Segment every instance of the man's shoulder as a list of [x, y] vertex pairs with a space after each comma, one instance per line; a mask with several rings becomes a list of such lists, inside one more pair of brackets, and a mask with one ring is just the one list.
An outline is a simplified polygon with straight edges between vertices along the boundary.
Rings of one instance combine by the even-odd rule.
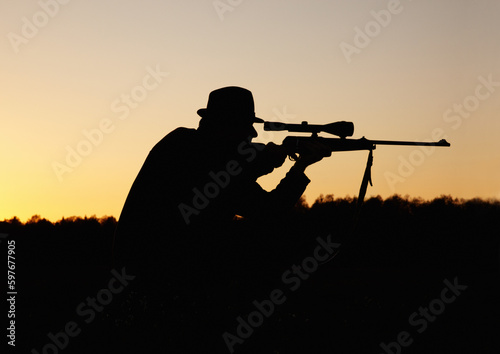
[[184, 161], [187, 159], [192, 159], [195, 154], [199, 152], [200, 148], [197, 130], [193, 129], [181, 127], [174, 130], [169, 133], [156, 143], [150, 151], [146, 160], [149, 165], [154, 164], [154, 165], [158, 164], [162, 165], [168, 162], [171, 164], [176, 162], [174, 161]]
[[180, 146], [178, 145], [183, 145], [187, 143], [191, 144], [192, 142], [197, 140], [197, 130], [192, 128], [179, 127], [169, 133], [156, 144], [154, 148], [160, 148], [164, 146], [175, 145]]
[[180, 139], [193, 138], [197, 136], [197, 130], [192, 128], [179, 127], [167, 134], [162, 140], [165, 139]]

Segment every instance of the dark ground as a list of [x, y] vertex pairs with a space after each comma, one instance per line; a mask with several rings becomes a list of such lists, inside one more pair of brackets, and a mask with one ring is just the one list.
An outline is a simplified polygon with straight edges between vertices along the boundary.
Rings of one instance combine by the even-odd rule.
[[[395, 196], [384, 201], [379, 198], [368, 199], [363, 206], [358, 223], [353, 227], [354, 200], [328, 197], [319, 200], [310, 208], [299, 205], [291, 216], [276, 220], [275, 225], [253, 223], [247, 220], [235, 221], [229, 230], [243, 239], [255, 239], [244, 247], [249, 254], [257, 254], [266, 270], [262, 278], [248, 280], [249, 290], [229, 312], [229, 332], [236, 334], [238, 314], [245, 318], [254, 310], [252, 300], [264, 301], [274, 288], [283, 290], [286, 300], [241, 344], [234, 345], [237, 353], [500, 353], [500, 203], [477, 200], [459, 201], [444, 196], [429, 203]], [[113, 218], [69, 218], [53, 224], [41, 218], [33, 218], [24, 225], [13, 220], [0, 222], [0, 232], [9, 234], [8, 238], [16, 240], [16, 282], [18, 294], [16, 305], [16, 353], [85, 353], [118, 352], [107, 341], [139, 317], [146, 321], [152, 316], [158, 316], [158, 309], [144, 311], [144, 306], [134, 294], [134, 287], [130, 286], [118, 294], [92, 319], [77, 312], [77, 307], [107, 287], [112, 276], [110, 252], [113, 232], [116, 222]], [[319, 236], [325, 240], [329, 234], [335, 242], [341, 243], [339, 254], [329, 262], [321, 265], [294, 291], [280, 280], [284, 272], [313, 254]], [[73, 321], [81, 332], [66, 343], [60, 334], [63, 349], [47, 346], [51, 341], [49, 333], [56, 335]], [[442, 308], [438, 308], [446, 280], [468, 287]], [[411, 324], [409, 318], [415, 312], [432, 305], [440, 313], [428, 320], [419, 314]], [[400, 349], [393, 343], [403, 331], [407, 331], [409, 345]], [[168, 338], [169, 334], [160, 328], [150, 335]], [[118, 315], [120, 307], [127, 309], [131, 316]], [[242, 282], [252, 271], [230, 281]], [[6, 242], [1, 242], [2, 254], [6, 254]], [[386, 352], [381, 347], [382, 342], [390, 346]], [[447, 299], [454, 295], [448, 290]]]

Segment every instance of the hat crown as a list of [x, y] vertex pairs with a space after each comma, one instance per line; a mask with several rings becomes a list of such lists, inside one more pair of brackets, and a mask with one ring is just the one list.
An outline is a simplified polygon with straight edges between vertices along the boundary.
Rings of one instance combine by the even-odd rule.
[[241, 116], [248, 116], [255, 117], [253, 94], [248, 90], [240, 87], [232, 86], [225, 87], [215, 90], [210, 93], [206, 109], [199, 109], [198, 114], [203, 117], [212, 117], [216, 116], [220, 117]]

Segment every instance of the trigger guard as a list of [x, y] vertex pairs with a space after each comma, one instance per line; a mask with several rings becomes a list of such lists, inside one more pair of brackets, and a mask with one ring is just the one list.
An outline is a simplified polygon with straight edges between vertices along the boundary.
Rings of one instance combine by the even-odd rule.
[[300, 159], [300, 155], [299, 157], [298, 155], [294, 153], [295, 154], [291, 155], [288, 156], [289, 160], [296, 162], [297, 161]]

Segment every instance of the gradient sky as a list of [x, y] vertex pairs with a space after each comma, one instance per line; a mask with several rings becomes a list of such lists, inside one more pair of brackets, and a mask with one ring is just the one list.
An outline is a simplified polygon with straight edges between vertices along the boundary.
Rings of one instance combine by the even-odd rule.
[[[1, 52], [1, 117], [3, 129], [0, 134], [0, 220], [17, 216], [24, 221], [35, 213], [55, 222], [64, 216], [119, 215], [129, 189], [151, 147], [177, 126], [198, 127], [197, 108], [205, 107], [210, 90], [229, 85], [243, 86], [253, 92], [258, 116], [268, 120], [321, 123], [344, 120], [355, 122], [354, 137], [394, 140], [431, 140], [444, 135], [453, 146], [425, 152], [415, 147], [379, 147], [374, 151], [373, 183], [366, 196], [399, 194], [428, 199], [444, 194], [460, 198], [500, 198], [500, 2], [496, 0], [400, 0], [288, 1], [212, 0], [112, 0], [4, 1], [0, 6]], [[358, 194], [367, 152], [342, 152], [307, 169], [306, 173], [312, 181], [304, 193], [311, 204], [321, 193], [341, 197]], [[260, 180], [262, 186], [271, 191], [292, 164], [287, 161], [283, 168]], [[286, 134], [264, 132], [257, 126], [260, 135], [255, 141], [280, 143]], [[77, 157], [68, 152], [79, 148], [86, 155]], [[93, 145], [84, 132], [94, 138]]]

